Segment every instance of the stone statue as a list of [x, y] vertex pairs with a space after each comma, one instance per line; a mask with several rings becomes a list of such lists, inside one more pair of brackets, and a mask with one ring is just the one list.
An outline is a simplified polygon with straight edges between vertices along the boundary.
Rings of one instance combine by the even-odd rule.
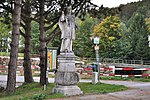
[[57, 59], [59, 66], [56, 73], [55, 78], [55, 80], [56, 86], [54, 87], [52, 92], [55, 93], [61, 93], [68, 96], [74, 95], [78, 95], [83, 93], [79, 87], [78, 88], [77, 84], [79, 81], [79, 76], [77, 72], [76, 71], [75, 61], [77, 57], [74, 54], [72, 50], [72, 41], [75, 40], [75, 30], [77, 27], [76, 20], [75, 22], [75, 17], [76, 16], [72, 15], [72, 9], [70, 5], [67, 9], [65, 13], [63, 11], [59, 21], [59, 25], [61, 32], [61, 36], [62, 42], [61, 44], [60, 55], [57, 56]]
[[75, 17], [72, 13], [72, 7], [70, 6], [67, 8], [66, 15], [63, 11], [62, 14], [59, 20], [59, 25], [61, 32], [61, 39], [62, 39], [60, 52], [66, 52], [64, 53], [68, 52], [72, 52], [72, 41], [75, 40], [75, 29], [77, 28], [77, 24], [75, 20]]

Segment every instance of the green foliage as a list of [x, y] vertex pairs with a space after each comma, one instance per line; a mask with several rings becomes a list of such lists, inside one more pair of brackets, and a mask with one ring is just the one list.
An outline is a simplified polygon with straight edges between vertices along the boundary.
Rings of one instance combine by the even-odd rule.
[[2, 52], [0, 52], [0, 56], [10, 56], [10, 53]]
[[123, 22], [126, 23], [137, 9], [138, 8], [137, 3], [130, 3], [124, 6], [122, 5], [120, 5], [119, 9], [120, 7], [121, 12], [120, 13], [120, 17]]
[[150, 18], [146, 18], [145, 20], [149, 31], [150, 33]]
[[76, 35], [76, 39], [73, 43], [73, 48], [76, 55], [80, 57], [94, 57], [94, 54], [92, 46], [92, 42], [90, 38], [92, 33], [93, 33], [93, 30], [92, 30], [95, 23], [96, 23], [97, 19], [93, 18], [88, 15], [86, 15], [84, 21], [82, 21], [79, 19], [77, 19], [79, 29], [77, 29]]
[[46, 99], [46, 95], [44, 94], [34, 94], [32, 98], [34, 100], [42, 100]]
[[145, 36], [141, 35], [138, 40], [137, 43], [135, 50], [135, 55], [136, 59], [140, 59], [149, 60], [150, 56], [148, 55], [150, 55], [150, 51], [148, 45], [148, 43], [147, 36], [143, 37]]
[[134, 78], [133, 82], [134, 81], [145, 82], [150, 82], [150, 77], [146, 77], [144, 78]]
[[61, 33], [59, 34], [55, 37], [51, 43], [48, 43], [53, 47], [59, 47], [60, 49], [61, 43]]
[[47, 95], [47, 98], [53, 99], [58, 98], [64, 98], [64, 95], [60, 93], [53, 93], [55, 94]]
[[131, 59], [143, 59], [148, 60], [150, 57], [150, 53], [149, 55], [150, 50], [148, 46], [148, 42], [147, 37], [149, 33], [148, 28], [145, 21], [145, 17], [141, 14], [139, 13], [135, 13], [130, 19], [128, 23], [128, 40], [130, 43], [131, 47], [130, 51], [131, 49], [130, 53], [131, 52], [128, 57]]
[[107, 17], [100, 22], [99, 24], [94, 27], [94, 34], [92, 35], [97, 36], [98, 36], [102, 38], [102, 39], [105, 38], [108, 40], [108, 38], [111, 42], [112, 41], [115, 39], [119, 38], [120, 35], [122, 35], [118, 32], [120, 27], [120, 21], [119, 17], [115, 16], [110, 16], [108, 17]]
[[94, 34], [92, 35], [100, 37], [100, 56], [103, 57], [110, 57], [108, 58], [116, 57], [120, 57], [121, 55], [120, 51], [121, 45], [122, 42], [120, 40], [123, 35], [121, 27], [121, 22], [119, 18], [120, 17], [114, 16], [111, 16], [107, 17], [100, 22], [99, 24], [94, 27]]
[[[0, 56], [10, 56], [10, 53], [8, 52], [9, 53], [5, 52], [0, 52]], [[18, 53], [18, 57], [23, 57], [25, 55], [22, 53]]]
[[32, 53], [38, 53], [38, 49], [40, 44], [39, 39], [39, 33], [40, 35], [39, 28], [39, 24], [37, 22], [33, 21], [32, 21], [31, 25], [32, 24], [31, 32], [32, 34], [31, 33], [32, 37], [32, 41], [31, 44], [32, 42], [31, 47]]
[[141, 3], [140, 2], [136, 11], [136, 13], [139, 13], [145, 16], [146, 17], [150, 17], [150, 10], [149, 12], [150, 8], [150, 1], [148, 0], [143, 0]]
[[10, 35], [11, 30], [11, 26], [9, 27], [8, 28], [8, 24], [4, 23], [5, 19], [5, 18], [0, 17], [0, 52], [5, 52], [10, 50], [10, 48], [8, 44], [9, 44], [11, 39], [10, 40], [11, 33]]
[[[51, 92], [53, 87], [54, 87], [54, 84], [48, 84], [46, 92], [43, 87], [44, 86], [40, 86], [39, 83], [33, 83], [27, 84], [29, 83], [24, 83], [23, 85], [16, 89], [16, 92], [14, 94], [7, 96], [3, 94], [0, 94], [0, 99], [6, 100], [10, 100], [10, 99], [12, 100], [21, 98], [20, 99], [20, 100], [24, 100], [28, 99], [27, 100], [31, 99], [32, 100], [32, 99], [35, 100], [42, 100], [37, 98], [45, 98], [48, 94], [49, 96]], [[33, 99], [34, 98], [36, 99]]]
[[20, 97], [19, 100], [29, 100], [29, 98], [27, 97]]

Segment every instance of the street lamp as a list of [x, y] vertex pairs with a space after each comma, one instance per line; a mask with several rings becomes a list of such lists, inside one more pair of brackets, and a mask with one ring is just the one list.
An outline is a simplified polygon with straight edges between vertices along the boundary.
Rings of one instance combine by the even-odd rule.
[[99, 46], [98, 46], [100, 39], [99, 37], [95, 37], [93, 43], [94, 41], [95, 47], [94, 46], [96, 57], [96, 62], [98, 69], [98, 83], [100, 80], [100, 70], [99, 59], [99, 55], [98, 50], [99, 52]]

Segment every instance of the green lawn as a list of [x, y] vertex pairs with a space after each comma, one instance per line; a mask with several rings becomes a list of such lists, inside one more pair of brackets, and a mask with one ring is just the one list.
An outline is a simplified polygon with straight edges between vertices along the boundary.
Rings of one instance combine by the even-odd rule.
[[110, 77], [104, 76], [100, 78], [103, 80], [115, 80], [128, 81], [133, 81], [146, 82], [150, 82], [150, 77], [122, 77], [110, 76], [112, 77], [108, 76]]
[[[119, 77], [115, 76], [102, 76], [101, 75], [100, 80], [114, 80], [127, 81], [132, 81], [145, 82], [150, 82], [150, 77], [123, 77], [117, 76]], [[84, 79], [92, 79], [92, 75], [83, 75], [85, 74], [79, 76], [81, 77], [79, 78]]]
[[89, 94], [93, 93], [91, 94], [96, 93], [97, 94], [102, 93], [100, 94], [107, 93], [114, 92], [126, 90], [128, 88], [122, 85], [114, 85], [101, 83], [94, 84], [96, 85], [89, 83], [79, 83], [78, 85], [84, 93], [85, 94]]
[[[65, 98], [65, 96], [61, 94], [52, 94], [51, 92], [53, 87], [55, 86], [54, 83], [52, 83], [48, 84], [47, 90], [45, 91], [44, 91], [42, 86], [39, 85], [39, 83], [34, 83], [30, 84], [25, 84], [16, 89], [16, 92], [14, 94], [7, 96], [1, 91], [0, 94], [0, 100], [41, 100], [45, 99], [60, 98]], [[94, 85], [90, 83], [79, 83], [78, 86], [80, 87], [84, 94], [91, 94], [106, 93], [119, 91], [126, 90], [127, 88], [127, 87], [119, 85], [112, 85], [99, 83]]]
[[[0, 52], [0, 56], [8, 56], [9, 58], [10, 54], [8, 51], [8, 53], [6, 52]], [[25, 55], [22, 53], [18, 53], [18, 57], [23, 57]]]

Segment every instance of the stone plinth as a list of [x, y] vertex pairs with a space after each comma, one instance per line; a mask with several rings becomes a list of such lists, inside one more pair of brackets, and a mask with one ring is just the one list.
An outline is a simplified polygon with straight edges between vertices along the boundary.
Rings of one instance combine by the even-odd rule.
[[75, 64], [76, 55], [75, 57], [74, 53], [61, 53], [58, 57], [58, 62], [59, 66], [57, 71], [55, 79], [55, 83], [57, 84], [55, 88], [53, 89], [53, 93], [61, 93], [68, 96], [74, 95], [78, 95], [82, 93], [82, 92], [78, 86], [77, 85], [78, 81], [79, 83], [79, 76], [77, 72], [76, 73]]
[[82, 93], [79, 87], [75, 85], [66, 86], [58, 85], [53, 89], [54, 94], [55, 93], [61, 93], [67, 96], [79, 95], [82, 94]]

